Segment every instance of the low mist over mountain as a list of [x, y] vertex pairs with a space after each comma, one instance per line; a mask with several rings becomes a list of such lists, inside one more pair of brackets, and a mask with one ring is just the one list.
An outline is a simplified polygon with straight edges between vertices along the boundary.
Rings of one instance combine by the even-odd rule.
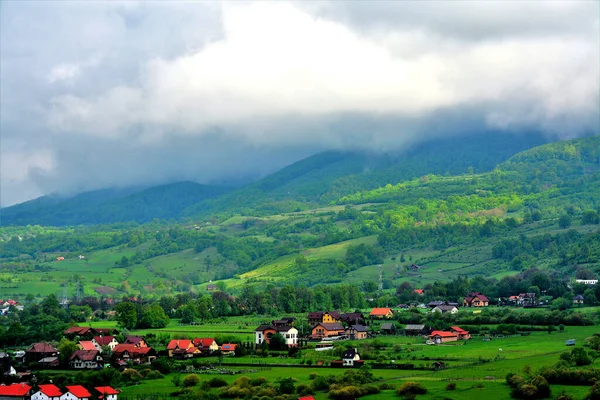
[[167, 219], [226, 211], [235, 212], [250, 208], [269, 213], [294, 210], [331, 202], [342, 196], [429, 174], [445, 175], [488, 171], [518, 152], [530, 148], [547, 140], [543, 136], [532, 134], [510, 135], [491, 135], [474, 135], [427, 141], [401, 152], [390, 153], [340, 152], [319, 153], [291, 165], [252, 184], [236, 189], [226, 187], [202, 185], [191, 182], [182, 182], [142, 189], [138, 188], [106, 189], [83, 193], [72, 197], [46, 196], [1, 210], [2, 224], [9, 225], [39, 224], [56, 226], [124, 222], [133, 221], [141, 223], [155, 219]]

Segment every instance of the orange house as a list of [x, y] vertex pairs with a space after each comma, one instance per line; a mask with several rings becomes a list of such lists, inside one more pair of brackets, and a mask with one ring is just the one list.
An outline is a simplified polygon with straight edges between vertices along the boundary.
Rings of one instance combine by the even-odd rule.
[[373, 318], [384, 319], [391, 319], [393, 316], [393, 312], [391, 308], [374, 308], [369, 315]]
[[430, 340], [437, 344], [453, 341], [457, 341], [458, 339], [458, 334], [452, 332], [440, 331], [433, 331], [429, 336]]
[[469, 332], [464, 330], [457, 326], [451, 326], [450, 329], [450, 331], [457, 334], [459, 340], [467, 340], [471, 338]]
[[318, 339], [326, 337], [337, 336], [343, 335], [345, 332], [344, 328], [341, 324], [336, 322], [337, 323], [319, 323], [314, 326], [311, 331], [312, 338]]

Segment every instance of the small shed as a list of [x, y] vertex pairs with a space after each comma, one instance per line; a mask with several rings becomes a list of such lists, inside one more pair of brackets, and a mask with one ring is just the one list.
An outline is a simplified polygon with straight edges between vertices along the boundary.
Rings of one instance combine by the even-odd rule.
[[382, 323], [380, 329], [380, 333], [385, 334], [395, 334], [396, 332], [396, 328], [394, 324], [392, 323]]

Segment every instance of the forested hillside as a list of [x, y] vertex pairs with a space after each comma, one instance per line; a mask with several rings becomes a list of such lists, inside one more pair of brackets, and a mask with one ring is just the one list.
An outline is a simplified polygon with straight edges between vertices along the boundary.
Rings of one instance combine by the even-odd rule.
[[189, 218], [234, 212], [255, 215], [263, 215], [300, 210], [330, 203], [342, 196], [429, 174], [450, 175], [472, 172], [490, 171], [499, 163], [519, 152], [545, 142], [544, 138], [536, 134], [518, 135], [495, 135], [487, 134], [437, 139], [419, 144], [404, 151], [389, 153], [327, 152], [308, 157], [254, 183], [237, 189], [182, 182], [148, 188], [105, 189], [81, 194], [68, 198], [57, 196], [46, 196], [25, 203], [1, 209], [2, 225], [21, 225], [34, 224], [60, 226], [87, 224], [101, 224], [132, 221], [143, 223], [154, 219]]
[[232, 189], [226, 187], [203, 185], [191, 182], [178, 182], [143, 189], [133, 188], [99, 190], [80, 194], [70, 198], [65, 198], [57, 196], [46, 196], [24, 203], [2, 209], [1, 214], [2, 225], [24, 225], [31, 224], [61, 226], [89, 224], [102, 224], [133, 221], [143, 223], [156, 219], [180, 219], [182, 211], [191, 205], [216, 196], [222, 195]]
[[[236, 293], [246, 285], [315, 286], [346, 282], [358, 284], [367, 293], [374, 293], [377, 287], [378, 265], [382, 265], [384, 291], [393, 292], [402, 284], [421, 287], [462, 277], [477, 278], [480, 286], [493, 287], [518, 274], [527, 276], [539, 270], [551, 281], [567, 283], [576, 275], [595, 276], [600, 272], [600, 172], [598, 166], [600, 138], [593, 137], [544, 145], [515, 155], [489, 172], [470, 171], [459, 175], [428, 175], [337, 198], [332, 204], [299, 211], [266, 214], [264, 208], [245, 208], [245, 215], [228, 213], [192, 217], [186, 222], [155, 220], [144, 225], [120, 224], [70, 228], [28, 227], [3, 227], [0, 231], [0, 291], [16, 295], [56, 293], [59, 286], [70, 293], [80, 289], [89, 294], [119, 296], [124, 294], [161, 295], [174, 292], [202, 291], [211, 280]], [[273, 177], [264, 187], [278, 187], [278, 181]], [[286, 173], [287, 179], [294, 175], [293, 169]]]

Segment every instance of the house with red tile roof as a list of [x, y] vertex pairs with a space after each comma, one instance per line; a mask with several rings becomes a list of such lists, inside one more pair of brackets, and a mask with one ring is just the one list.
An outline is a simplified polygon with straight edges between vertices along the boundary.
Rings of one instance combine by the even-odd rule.
[[424, 290], [422, 289], [414, 289], [414, 293], [419, 294], [417, 295], [422, 295], [424, 294]]
[[450, 331], [457, 334], [459, 340], [467, 340], [471, 338], [469, 332], [464, 330], [457, 326], [451, 326], [450, 329]]
[[101, 394], [97, 397], [100, 399], [105, 400], [117, 400], [117, 397], [120, 392], [120, 391], [113, 388], [109, 386], [104, 386], [100, 387], [95, 387], [94, 389]]
[[204, 353], [212, 353], [219, 350], [219, 346], [213, 338], [195, 338], [193, 341], [193, 345], [198, 348]]
[[43, 384], [38, 386], [38, 390], [31, 395], [31, 400], [59, 400], [62, 393], [60, 389], [56, 386], [52, 384]]
[[195, 347], [192, 341], [191, 340], [183, 339], [174, 339], [169, 342], [169, 343], [167, 347], [167, 352], [168, 350], [169, 357], [173, 357], [174, 352], [175, 353], [181, 353], [182, 350], [185, 351], [192, 347]]
[[393, 317], [393, 312], [391, 308], [373, 308], [373, 309], [369, 315], [369, 316], [373, 318], [384, 319], [389, 319]]
[[98, 351], [102, 351], [102, 347], [107, 346], [111, 349], [111, 351], [119, 344], [114, 336], [95, 336], [92, 340], [92, 342]]
[[223, 355], [235, 354], [235, 349], [236, 351], [237, 344], [224, 343], [224, 344], [220, 346], [220, 350]]
[[431, 340], [436, 344], [438, 344], [453, 341], [457, 341], [458, 339], [458, 334], [453, 332], [441, 331], [433, 331], [429, 336], [430, 340]]
[[114, 360], [126, 361], [124, 362], [130, 361], [137, 364], [148, 364], [154, 361], [157, 355], [155, 350], [150, 347], [137, 347], [136, 345], [128, 344], [119, 344], [114, 348], [112, 356]]
[[36, 343], [29, 347], [25, 352], [25, 357], [28, 362], [39, 362], [41, 359], [53, 357], [58, 357], [58, 351], [55, 347], [50, 344], [46, 342], [39, 342], [41, 343]]
[[315, 400], [314, 397], [309, 395], [310, 396], [306, 396], [298, 397], [298, 399], [296, 400]]
[[93, 351], [98, 350], [92, 341], [80, 341], [79, 344], [78, 344], [81, 350]]
[[0, 386], [0, 398], [3, 399], [18, 400], [22, 400], [29, 399], [29, 395], [32, 387], [24, 383], [15, 383], [10, 385]]
[[60, 400], [89, 400], [92, 395], [87, 389], [80, 385], [75, 385], [71, 386], [67, 386], [67, 392], [63, 394], [60, 398]]
[[481, 293], [479, 292], [470, 292], [464, 299], [463, 304], [466, 308], [466, 306], [471, 307], [486, 307], [490, 304], [488, 298]]

